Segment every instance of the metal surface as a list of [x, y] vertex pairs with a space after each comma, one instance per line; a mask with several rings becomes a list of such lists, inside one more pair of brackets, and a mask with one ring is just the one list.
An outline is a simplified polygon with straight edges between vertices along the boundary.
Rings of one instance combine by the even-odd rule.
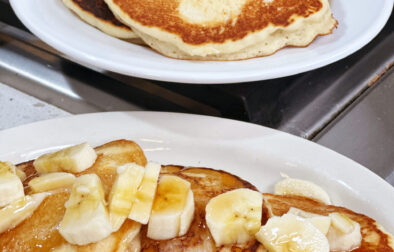
[[[311, 138], [321, 130], [344, 109], [357, 98], [361, 93], [366, 91], [374, 81], [385, 73], [394, 63], [394, 42], [393, 23], [389, 23], [381, 35], [365, 48], [359, 52], [337, 63], [321, 69], [317, 71], [307, 73], [296, 80], [291, 87], [281, 94], [278, 101], [278, 106], [281, 116], [280, 121], [276, 128], [288, 132], [307, 138]], [[392, 17], [390, 21], [394, 21]]]
[[340, 116], [333, 121], [327, 128], [314, 138], [315, 141], [344, 155], [367, 167], [394, 185], [394, 68], [393, 68], [376, 83], [372, 89], [365, 93]]
[[[114, 96], [95, 87], [86, 84], [86, 80], [83, 80], [88, 74], [84, 68], [81, 72], [80, 68], [68, 65], [68, 62], [54, 55], [13, 39], [3, 33], [0, 36], [0, 81], [24, 92], [61, 108], [72, 113], [81, 113], [114, 110], [136, 110], [140, 108], [116, 96]], [[105, 79], [98, 78], [93, 74], [88, 80], [99, 85], [106, 85]], [[69, 71], [68, 75], [63, 74], [67, 71]]]

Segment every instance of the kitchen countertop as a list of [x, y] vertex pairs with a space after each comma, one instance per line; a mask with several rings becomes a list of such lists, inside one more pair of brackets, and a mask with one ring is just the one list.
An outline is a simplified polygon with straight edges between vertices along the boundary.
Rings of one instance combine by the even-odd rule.
[[71, 114], [63, 110], [45, 102], [34, 97], [26, 94], [18, 90], [8, 86], [0, 82], [0, 130], [15, 127], [21, 125], [43, 120], [67, 116], [71, 115]]

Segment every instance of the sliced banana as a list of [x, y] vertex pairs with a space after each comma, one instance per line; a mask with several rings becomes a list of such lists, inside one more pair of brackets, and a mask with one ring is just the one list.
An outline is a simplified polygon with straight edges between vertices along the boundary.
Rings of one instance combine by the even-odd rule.
[[133, 202], [135, 201], [137, 190], [141, 182], [144, 175], [144, 168], [134, 163], [130, 163], [122, 166], [118, 168], [118, 175], [112, 187], [109, 198], [109, 206], [110, 220], [115, 232], [119, 229], [128, 216], [132, 207]]
[[285, 179], [279, 182], [275, 186], [275, 194], [282, 195], [294, 195], [308, 197], [327, 204], [331, 204], [329, 196], [321, 187], [312, 182], [305, 180], [297, 179], [286, 177]]
[[306, 219], [309, 221], [325, 235], [327, 235], [329, 229], [331, 224], [331, 217], [327, 216], [320, 215], [304, 211], [300, 209], [292, 207], [288, 212], [289, 213]]
[[330, 228], [331, 220], [329, 217], [325, 216], [315, 216], [317, 217], [313, 217], [306, 219], [308, 220], [325, 235], [327, 235], [329, 228]]
[[24, 191], [23, 185], [20, 179], [16, 174], [16, 169], [14, 165], [8, 162], [0, 162], [0, 207], [4, 207], [14, 201], [22, 198], [25, 196]]
[[262, 243], [269, 252], [281, 252], [290, 251], [295, 252], [299, 251], [318, 252], [329, 252], [330, 250], [329, 244], [326, 236], [307, 220], [292, 214], [286, 214], [281, 217], [273, 217], [269, 219], [266, 225], [262, 226], [260, 230], [256, 235], [257, 240]]
[[349, 233], [353, 231], [355, 222], [351, 219], [345, 215], [341, 213], [335, 212], [328, 215], [331, 217], [332, 221], [332, 226], [338, 230], [343, 233]]
[[14, 201], [10, 204], [4, 208], [0, 209], [0, 233], [6, 231], [15, 227], [25, 220], [25, 219], [29, 218], [40, 205], [45, 198], [51, 194], [47, 193], [40, 193], [26, 196]]
[[79, 173], [85, 170], [93, 165], [97, 157], [95, 150], [87, 143], [83, 143], [78, 145], [77, 145], [66, 148], [53, 153], [45, 154], [36, 159], [33, 164], [35, 168], [40, 174], [45, 173], [66, 171], [65, 172]]
[[352, 220], [344, 214], [340, 213], [332, 213], [328, 216], [330, 216], [332, 220], [332, 224], [327, 234], [327, 236], [330, 246], [331, 251], [350, 251], [357, 248], [361, 245], [362, 237], [360, 228], [360, 224]]
[[70, 173], [60, 172], [53, 172], [55, 173], [42, 174], [41, 176], [34, 178], [33, 179], [29, 181], [28, 185], [34, 193], [49, 191], [54, 190], [60, 188], [72, 186], [75, 180], [75, 176], [74, 175]]
[[163, 175], [159, 181], [156, 196], [154, 201], [150, 218], [148, 225], [148, 229], [147, 236], [152, 239], [159, 240], [165, 240], [184, 235], [188, 230], [193, 219], [194, 213], [194, 197], [189, 182], [176, 176], [168, 175]]
[[136, 194], [136, 198], [129, 214], [129, 218], [142, 224], [147, 224], [149, 220], [156, 191], [159, 174], [160, 174], [161, 166], [160, 164], [149, 162], [145, 169], [145, 173], [143, 179], [139, 188]]
[[248, 189], [237, 189], [217, 196], [211, 199], [206, 206], [206, 222], [217, 246], [232, 244], [243, 244], [254, 239], [254, 236], [261, 226], [263, 197], [261, 193]]
[[105, 204], [103, 187], [100, 178], [95, 174], [88, 174], [80, 176], [76, 179], [73, 185], [71, 194], [69, 199], [66, 203], [66, 209], [65, 214], [59, 226], [59, 231], [65, 240], [71, 244], [84, 245], [102, 240], [111, 234], [113, 230]]
[[19, 177], [22, 182], [27, 178], [25, 177], [27, 177], [25, 172], [20, 169], [16, 167], [15, 172], [18, 177]]
[[5, 161], [0, 161], [0, 174], [4, 173], [8, 173], [15, 174], [16, 172], [16, 166], [10, 162], [7, 161], [3, 162]]

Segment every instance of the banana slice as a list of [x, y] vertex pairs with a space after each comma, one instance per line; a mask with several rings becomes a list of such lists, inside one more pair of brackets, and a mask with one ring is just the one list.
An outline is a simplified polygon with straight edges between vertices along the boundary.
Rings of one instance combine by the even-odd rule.
[[327, 204], [331, 204], [329, 196], [321, 187], [309, 181], [287, 177], [285, 179], [279, 182], [275, 186], [275, 194], [282, 195], [294, 195], [308, 197]]
[[149, 220], [156, 191], [157, 187], [157, 183], [161, 168], [160, 164], [149, 162], [145, 169], [145, 173], [141, 184], [136, 194], [136, 198], [129, 214], [129, 218], [142, 224], [147, 224]]
[[27, 177], [25, 172], [18, 168], [16, 168], [15, 171], [16, 174], [22, 182], [27, 178], [25, 177]]
[[114, 231], [118, 230], [129, 215], [132, 205], [135, 199], [137, 190], [141, 182], [144, 175], [144, 168], [134, 163], [130, 163], [122, 166], [118, 168], [118, 174], [117, 178], [112, 187], [109, 198], [109, 203], [110, 221], [113, 227]]
[[87, 143], [83, 143], [81, 144], [69, 147], [53, 153], [45, 154], [36, 159], [33, 164], [35, 168], [40, 174], [45, 173], [66, 171], [65, 172], [79, 173], [85, 170], [93, 165], [97, 157], [95, 150]]
[[176, 176], [168, 175], [163, 175], [159, 181], [156, 196], [154, 201], [150, 218], [148, 225], [148, 229], [147, 236], [152, 239], [159, 240], [165, 240], [184, 235], [188, 230], [193, 219], [194, 213], [194, 196], [189, 182]]
[[0, 162], [0, 207], [3, 207], [20, 198], [24, 197], [24, 190], [23, 185], [20, 179], [16, 174], [16, 169], [14, 165], [8, 162]]
[[349, 233], [353, 231], [355, 222], [344, 214], [339, 213], [335, 212], [337, 213], [333, 213], [329, 214], [332, 220], [332, 226], [338, 230], [343, 233]]
[[35, 193], [49, 191], [54, 190], [60, 188], [67, 187], [71, 186], [74, 182], [75, 181], [75, 177], [74, 175], [70, 173], [60, 172], [54, 172], [56, 173], [52, 173], [44, 174], [29, 181], [28, 185], [32, 190]]
[[262, 243], [269, 252], [278, 252], [291, 251], [295, 252], [299, 251], [318, 252], [329, 252], [330, 250], [329, 244], [326, 236], [322, 233], [313, 225], [308, 221], [303, 218], [290, 214], [286, 214], [281, 217], [273, 217], [269, 219], [266, 225], [262, 226], [260, 230], [256, 235], [257, 240]]
[[329, 229], [331, 224], [331, 217], [327, 216], [320, 215], [308, 212], [302, 210], [297, 208], [291, 207], [289, 211], [288, 212], [289, 214], [293, 214], [300, 217], [307, 219], [309, 221], [325, 235], [327, 235]]
[[254, 236], [261, 226], [263, 197], [261, 193], [248, 189], [237, 189], [217, 196], [211, 199], [206, 206], [206, 222], [217, 246], [232, 244], [243, 244], [254, 239]]
[[0, 233], [4, 232], [17, 226], [26, 219], [30, 217], [48, 195], [51, 195], [48, 193], [39, 193], [37, 194], [29, 195], [12, 202], [12, 203], [5, 207], [0, 210]]
[[327, 236], [330, 246], [331, 251], [350, 251], [357, 248], [361, 245], [362, 237], [360, 228], [360, 224], [352, 220], [344, 214], [340, 213], [332, 213], [328, 216], [330, 216], [332, 220], [332, 224], [327, 234]]
[[65, 214], [59, 226], [59, 231], [65, 240], [71, 244], [84, 245], [102, 240], [111, 234], [113, 230], [105, 204], [103, 187], [99, 177], [95, 174], [87, 174], [79, 177], [75, 180], [69, 200], [65, 203], [66, 209]]

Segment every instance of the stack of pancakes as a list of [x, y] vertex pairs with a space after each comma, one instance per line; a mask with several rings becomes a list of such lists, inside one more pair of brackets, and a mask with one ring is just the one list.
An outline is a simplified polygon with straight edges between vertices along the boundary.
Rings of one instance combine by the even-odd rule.
[[286, 46], [307, 46], [319, 35], [330, 34], [337, 24], [331, 12], [329, 0], [63, 0], [64, 4], [78, 15], [83, 20], [110, 35], [135, 42], [142, 41], [161, 54], [178, 59], [214, 60], [237, 60], [269, 55]]

